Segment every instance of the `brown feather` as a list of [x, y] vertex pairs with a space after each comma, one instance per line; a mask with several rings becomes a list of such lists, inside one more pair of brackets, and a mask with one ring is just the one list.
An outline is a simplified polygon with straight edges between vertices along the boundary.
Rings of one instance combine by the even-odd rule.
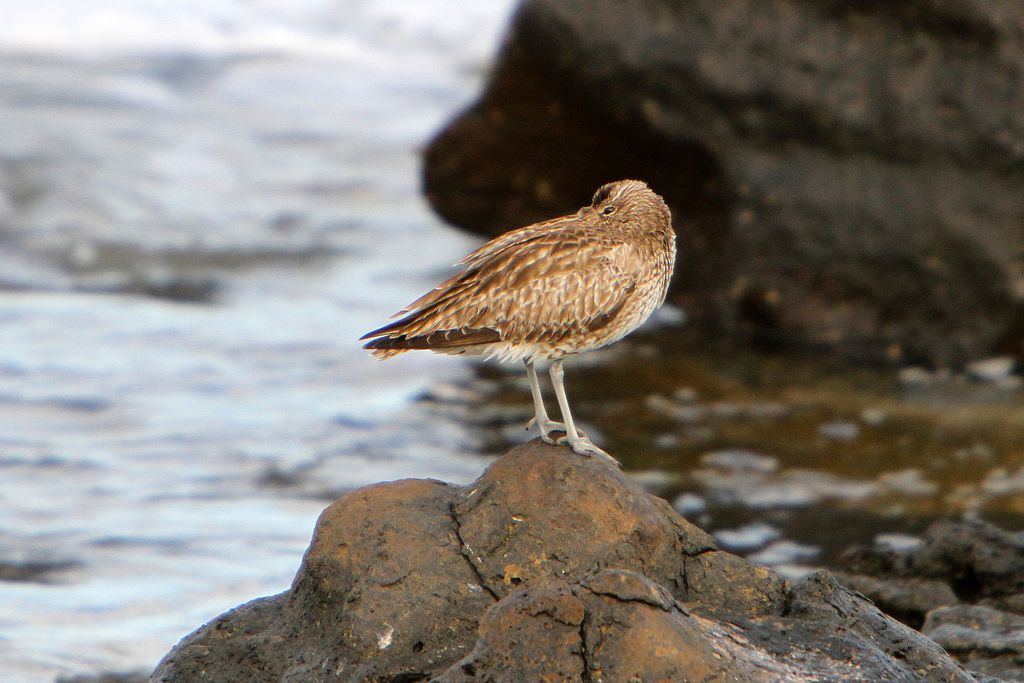
[[379, 357], [388, 357], [409, 350], [422, 350], [458, 348], [493, 343], [499, 341], [498, 333], [494, 330], [484, 329], [471, 329], [469, 330], [450, 330], [434, 332], [428, 335], [408, 338], [402, 337], [382, 337], [374, 339], [363, 346], [364, 349], [372, 350]]
[[[518, 229], [493, 239], [459, 261], [465, 268], [395, 314], [403, 317], [361, 337], [374, 340], [364, 346], [383, 358], [412, 349], [454, 350], [463, 347], [493, 347], [509, 357], [517, 355], [509, 349], [521, 348], [523, 354], [557, 357], [614, 341], [638, 326], [664, 298], [673, 264], [675, 247], [668, 211], [662, 200], [639, 181], [622, 181], [604, 186], [595, 194], [593, 204], [569, 215]], [[614, 208], [607, 215], [600, 211], [610, 205]]]

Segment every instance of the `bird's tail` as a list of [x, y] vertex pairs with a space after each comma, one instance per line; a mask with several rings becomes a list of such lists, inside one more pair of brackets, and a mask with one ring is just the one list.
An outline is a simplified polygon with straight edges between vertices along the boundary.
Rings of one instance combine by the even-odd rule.
[[460, 352], [461, 349], [500, 341], [500, 335], [496, 330], [484, 328], [441, 330], [410, 336], [401, 331], [406, 321], [400, 320], [366, 334], [360, 340], [371, 339], [362, 347], [371, 351], [376, 358], [385, 359], [410, 350], [430, 350], [444, 352]]

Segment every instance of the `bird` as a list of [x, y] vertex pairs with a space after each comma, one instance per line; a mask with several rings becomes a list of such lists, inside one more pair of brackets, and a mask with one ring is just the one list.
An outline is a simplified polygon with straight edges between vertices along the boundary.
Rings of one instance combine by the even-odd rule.
[[[575, 425], [565, 390], [563, 362], [567, 357], [615, 343], [639, 327], [665, 301], [674, 267], [677, 241], [669, 209], [662, 197], [640, 180], [622, 180], [601, 185], [588, 204], [574, 213], [515, 229], [495, 237], [457, 262], [463, 269], [392, 316], [397, 319], [360, 337], [360, 341], [370, 340], [363, 346], [381, 360], [417, 349], [456, 355], [478, 355], [501, 362], [524, 362], [536, 413], [526, 428], [538, 427], [542, 441], [554, 445], [567, 444], [577, 454], [615, 460]], [[547, 414], [535, 364], [549, 362], [549, 373], [563, 422], [553, 421]], [[565, 437], [553, 438], [556, 432], [565, 432]]]

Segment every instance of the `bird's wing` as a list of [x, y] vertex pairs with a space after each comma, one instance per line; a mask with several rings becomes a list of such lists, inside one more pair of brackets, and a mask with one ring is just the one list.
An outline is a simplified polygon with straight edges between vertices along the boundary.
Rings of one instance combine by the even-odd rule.
[[370, 334], [377, 337], [383, 334], [413, 337], [449, 330], [496, 330], [504, 341], [555, 341], [563, 337], [595, 330], [609, 323], [622, 308], [637, 284], [634, 249], [628, 244], [613, 241], [572, 222], [562, 230], [548, 230], [508, 240], [485, 251], [488, 245], [466, 259], [468, 269], [426, 295], [404, 318]]
[[503, 251], [520, 246], [550, 234], [557, 230], [571, 231], [579, 225], [580, 221], [579, 214], [572, 214], [533, 224], [507, 232], [492, 239], [460, 260], [456, 265], [465, 265], [471, 268], [484, 262], [498, 255]]
[[569, 215], [534, 224], [507, 232], [494, 238], [458, 261], [455, 265], [467, 267], [464, 271], [448, 279], [406, 306], [391, 317], [397, 318], [428, 307], [446, 294], [461, 281], [471, 277], [489, 261], [510, 250], [520, 248], [558, 228], [571, 229], [579, 222], [578, 215]]

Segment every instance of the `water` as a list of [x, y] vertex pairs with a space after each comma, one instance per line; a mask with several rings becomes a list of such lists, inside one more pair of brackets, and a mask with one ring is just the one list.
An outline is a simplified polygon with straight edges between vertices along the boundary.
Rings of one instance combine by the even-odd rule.
[[[477, 94], [513, 2], [305, 0], [295, 1], [36, 0], [6, 4], [0, 31], [0, 575], [0, 666], [4, 681], [49, 681], [60, 675], [147, 670], [185, 633], [234, 605], [288, 588], [321, 508], [340, 493], [374, 481], [427, 476], [463, 483], [475, 479], [491, 457], [524, 440], [531, 406], [524, 373], [449, 357], [409, 354], [381, 364], [359, 348], [356, 338], [437, 281], [457, 258], [480, 242], [440, 224], [419, 195], [419, 150], [432, 133]], [[761, 354], [679, 332], [684, 314], [668, 309], [625, 344], [569, 362], [566, 381], [581, 425], [641, 483], [717, 536], [719, 544], [796, 578], [816, 566], [830, 566], [849, 542], [911, 545], [928, 522], [948, 514], [981, 516], [1024, 528], [1024, 405], [1016, 376], [973, 378], [854, 369], [815, 359]]]
[[419, 147], [478, 89], [511, 8], [511, 0], [476, 3], [431, 2], [76, 2], [8, 3], [0, 33], [0, 303], [0, 566], [13, 581], [0, 581], [0, 660], [4, 680], [52, 680], [56, 675], [147, 669], [190, 629], [242, 601], [288, 587], [320, 509], [339, 492], [379, 480], [422, 475], [467, 482], [479, 474], [478, 438], [456, 421], [439, 422], [411, 401], [432, 383], [466, 376], [466, 366], [424, 354], [380, 364], [358, 348], [356, 338], [421, 290], [478, 241], [441, 226], [419, 196]]

